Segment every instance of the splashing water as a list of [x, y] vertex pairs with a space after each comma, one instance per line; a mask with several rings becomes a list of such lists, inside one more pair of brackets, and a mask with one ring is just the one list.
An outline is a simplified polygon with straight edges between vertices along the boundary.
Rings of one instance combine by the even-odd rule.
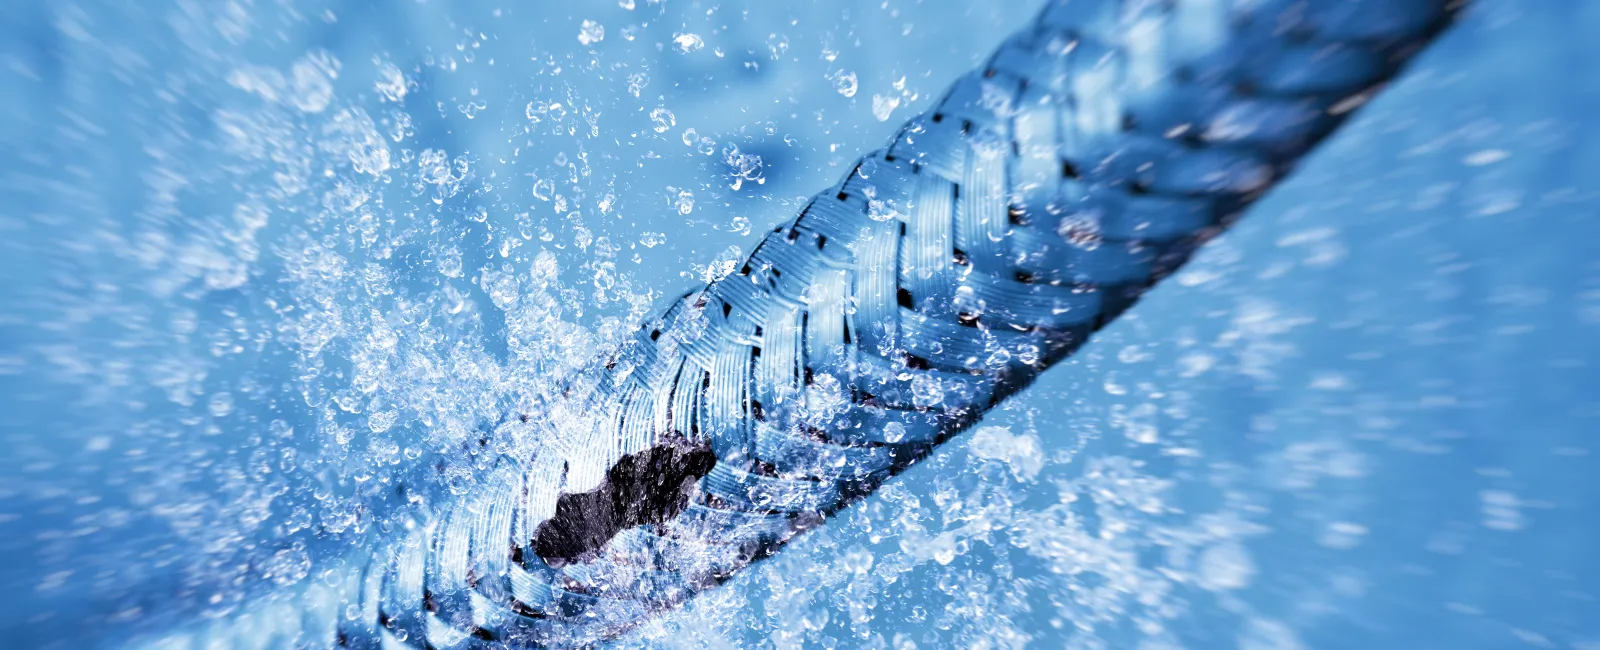
[[[664, 294], [735, 271], [747, 241], [728, 220], [747, 213], [758, 233], [886, 134], [880, 121], [920, 103], [906, 87], [941, 88], [1034, 7], [860, 9], [857, 24], [837, 23], [841, 11], [756, 5], [714, 9], [630, 0], [591, 19], [554, 25], [514, 7], [410, 3], [381, 14], [319, 2], [19, 9], [5, 48], [6, 242], [0, 369], [8, 397], [0, 515], [9, 603], [1, 631], [20, 647], [94, 647], [202, 617], [229, 618], [275, 590], [302, 588], [336, 574], [345, 551], [475, 487], [480, 444], [537, 446], [550, 440], [484, 439], [505, 413], [552, 404], [563, 381], [598, 363]], [[1272, 202], [1091, 350], [962, 440], [774, 560], [622, 643], [874, 647], [1360, 647], [1411, 635], [1444, 645], [1594, 644], [1591, 561], [1594, 535], [1581, 506], [1594, 496], [1586, 398], [1600, 298], [1586, 242], [1595, 199], [1580, 159], [1593, 90], [1561, 78], [1560, 52], [1591, 59], [1593, 46], [1570, 35], [1594, 19], [1485, 1], [1471, 28]], [[852, 97], [864, 86], [874, 102], [818, 112], [808, 98]], [[823, 418], [837, 387], [820, 375], [806, 398]], [[1530, 41], [1553, 45], [1512, 60], [1503, 55]], [[938, 404], [943, 387], [922, 383], [915, 398]], [[891, 220], [903, 206], [879, 201], [871, 216]], [[1099, 222], [1069, 228], [1091, 241]]]

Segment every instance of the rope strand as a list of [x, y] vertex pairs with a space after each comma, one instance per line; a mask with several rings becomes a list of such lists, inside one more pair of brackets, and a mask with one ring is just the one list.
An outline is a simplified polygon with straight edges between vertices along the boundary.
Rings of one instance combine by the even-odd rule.
[[924, 114], [909, 121], [885, 148], [862, 157], [840, 183], [816, 196], [798, 216], [767, 234], [738, 272], [682, 296], [599, 373], [575, 384], [571, 399], [500, 425], [533, 428], [533, 439], [571, 441], [500, 460], [488, 483], [454, 509], [414, 529], [336, 586], [313, 585], [290, 606], [280, 603], [166, 642], [359, 647], [576, 647], [611, 638], [707, 589], [875, 489], [1074, 351], [1235, 220], [1453, 20], [1458, 6], [1445, 0], [1055, 0]]

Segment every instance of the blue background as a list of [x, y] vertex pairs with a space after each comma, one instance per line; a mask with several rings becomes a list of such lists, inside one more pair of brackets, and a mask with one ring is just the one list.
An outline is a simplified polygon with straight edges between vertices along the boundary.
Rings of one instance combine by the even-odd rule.
[[[106, 646], [240, 611], [335, 571], [346, 550], [464, 486], [427, 472], [483, 420], [596, 358], [652, 301], [695, 284], [704, 266], [785, 218], [1033, 14], [1033, 3], [763, 3], [511, 4], [422, 2], [8, 3], [0, 20], [0, 437], [0, 644], [13, 648]], [[1600, 307], [1600, 258], [1595, 257], [1600, 89], [1589, 63], [1600, 58], [1600, 6], [1574, 1], [1480, 0], [1466, 18], [1232, 232], [1038, 385], [965, 437], [825, 528], [621, 644], [686, 646], [1201, 648], [1600, 648], [1594, 436]], [[760, 179], [734, 188], [728, 147], [761, 157]], [[582, 20], [604, 25], [604, 40], [581, 44]], [[419, 163], [425, 149], [446, 152], [444, 169]], [[405, 78], [405, 97], [382, 89], [395, 72]], [[901, 103], [880, 120], [873, 95]], [[844, 72], [856, 75], [854, 97], [839, 92]]]

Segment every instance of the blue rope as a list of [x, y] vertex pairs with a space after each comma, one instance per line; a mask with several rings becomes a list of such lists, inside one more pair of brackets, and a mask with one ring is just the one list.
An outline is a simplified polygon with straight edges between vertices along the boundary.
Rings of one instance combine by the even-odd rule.
[[314, 585], [292, 605], [284, 602], [167, 642], [172, 648], [198, 642], [261, 646], [573, 647], [612, 638], [766, 556], [914, 462], [1075, 350], [1235, 219], [1451, 21], [1457, 7], [1446, 0], [1055, 0], [937, 103], [761, 243], [738, 272], [680, 297], [605, 369], [574, 383], [568, 399], [501, 425], [552, 443], [523, 457], [503, 457], [485, 485], [462, 505], [410, 531], [338, 585]]

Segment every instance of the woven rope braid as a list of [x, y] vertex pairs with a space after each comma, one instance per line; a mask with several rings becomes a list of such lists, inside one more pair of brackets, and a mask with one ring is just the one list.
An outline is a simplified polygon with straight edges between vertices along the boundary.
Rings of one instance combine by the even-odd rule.
[[291, 605], [279, 604], [168, 642], [279, 646], [574, 647], [610, 638], [710, 587], [871, 491], [1075, 350], [1236, 218], [1449, 23], [1457, 9], [1445, 0], [1055, 0], [927, 113], [908, 122], [885, 148], [865, 156], [839, 184], [816, 196], [796, 218], [767, 234], [739, 271], [675, 301], [602, 371], [575, 381], [569, 398], [502, 423], [500, 433], [557, 441], [521, 457], [503, 456], [484, 488], [350, 572], [346, 585], [314, 585]]

